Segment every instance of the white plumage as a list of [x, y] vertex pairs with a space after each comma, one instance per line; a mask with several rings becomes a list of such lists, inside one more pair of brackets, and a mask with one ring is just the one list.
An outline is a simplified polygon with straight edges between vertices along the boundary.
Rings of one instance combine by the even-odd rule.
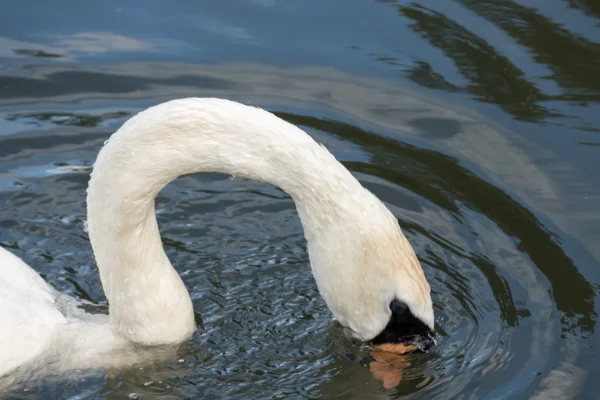
[[0, 380], [12, 381], [35, 374], [59, 373], [72, 369], [120, 367], [150, 358], [166, 356], [164, 347], [140, 350], [132, 345], [176, 345], [190, 338], [195, 328], [191, 299], [183, 283], [164, 253], [154, 212], [154, 198], [166, 184], [184, 174], [213, 171], [269, 182], [280, 187], [294, 198], [305, 234], [312, 270], [321, 294], [335, 317], [359, 339], [370, 340], [383, 330], [390, 317], [389, 302], [396, 298], [406, 303], [414, 315], [433, 329], [433, 312], [429, 287], [417, 258], [390, 211], [368, 191], [322, 146], [300, 129], [263, 110], [226, 100], [190, 98], [167, 102], [145, 110], [129, 120], [112, 136], [99, 153], [89, 184], [87, 200], [89, 234], [104, 290], [109, 302], [109, 316], [87, 314], [77, 308], [75, 300], [57, 292], [32, 269], [7, 250], [0, 249]]

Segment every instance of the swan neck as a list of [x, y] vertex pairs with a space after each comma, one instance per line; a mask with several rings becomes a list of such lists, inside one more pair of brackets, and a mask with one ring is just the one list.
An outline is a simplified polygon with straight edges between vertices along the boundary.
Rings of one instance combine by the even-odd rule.
[[99, 153], [91, 178], [88, 193], [88, 228], [105, 292], [109, 301], [111, 320], [121, 334], [132, 341], [150, 344], [181, 341], [193, 331], [194, 319], [190, 297], [179, 276], [171, 265], [162, 246], [154, 209], [154, 199], [163, 187], [181, 175], [200, 172], [219, 172], [272, 183], [291, 195], [295, 202], [308, 240], [334, 221], [351, 217], [357, 206], [347, 204], [348, 199], [360, 200], [365, 191], [356, 180], [328, 151], [300, 129], [263, 110], [223, 100], [211, 99], [187, 99], [172, 101], [147, 109], [125, 123], [110, 139]]

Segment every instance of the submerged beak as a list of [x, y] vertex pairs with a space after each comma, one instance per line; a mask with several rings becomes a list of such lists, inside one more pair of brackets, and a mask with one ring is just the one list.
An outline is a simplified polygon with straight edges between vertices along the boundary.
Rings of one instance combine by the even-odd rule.
[[433, 330], [421, 320], [415, 317], [407, 306], [398, 300], [394, 300], [390, 305], [391, 313], [390, 319], [383, 331], [372, 340], [372, 343], [377, 346], [385, 345], [387, 348], [392, 349], [394, 345], [399, 346], [403, 349], [410, 349], [403, 353], [416, 351], [427, 352], [432, 350], [437, 344]]
[[428, 332], [424, 334], [416, 334], [403, 337], [396, 343], [385, 343], [375, 344], [373, 351], [360, 362], [362, 366], [368, 366], [374, 377], [382, 382], [385, 389], [391, 389], [399, 385], [403, 378], [404, 370], [411, 365], [410, 359], [405, 357], [406, 354], [416, 352], [429, 352], [437, 343], [432, 333]]
[[385, 351], [388, 351], [396, 353], [421, 352], [428, 353], [437, 345], [437, 341], [434, 336], [433, 332], [428, 331], [421, 334], [417, 334], [401, 337], [386, 343], [384, 342], [377, 343], [375, 347]]
[[403, 355], [416, 352], [429, 353], [437, 344], [434, 331], [421, 320], [415, 317], [405, 303], [395, 300], [390, 303], [391, 315], [388, 324], [376, 337], [372, 339], [373, 351], [360, 362], [363, 365], [368, 365], [375, 378], [383, 382], [384, 388], [389, 389], [395, 387], [401, 382], [404, 369], [410, 366], [410, 360]]

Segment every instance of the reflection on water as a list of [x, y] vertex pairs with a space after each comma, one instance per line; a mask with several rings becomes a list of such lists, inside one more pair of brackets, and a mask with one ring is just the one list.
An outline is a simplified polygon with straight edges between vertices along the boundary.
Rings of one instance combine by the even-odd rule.
[[13, 49], [13, 52], [16, 54], [34, 57], [38, 57], [57, 58], [63, 57], [62, 55], [53, 53], [47, 52], [43, 50], [25, 49]]
[[[500, 54], [483, 39], [440, 13], [421, 6], [400, 7], [400, 13], [416, 22], [411, 25], [415, 31], [420, 33], [434, 46], [439, 48], [449, 57], [453, 59], [460, 72], [470, 83], [461, 89], [472, 94], [479, 100], [497, 104], [507, 112], [519, 119], [530, 121], [541, 121], [552, 115], [545, 107], [538, 105], [539, 101], [544, 100], [541, 92], [536, 86], [525, 79], [524, 72], [511, 63], [508, 58]], [[442, 90], [445, 86], [437, 86]]]
[[106, 121], [114, 119], [120, 119], [129, 116], [129, 113], [125, 112], [115, 112], [113, 113], [106, 113], [98, 116], [66, 113], [22, 113], [10, 114], [6, 116], [6, 120], [11, 121], [17, 121], [27, 124], [31, 124], [39, 126], [43, 126], [47, 122], [58, 125], [76, 126], [83, 127], [95, 127]]
[[[117, 127], [140, 109], [171, 98], [191, 96], [220, 96], [263, 106], [307, 131], [327, 147], [394, 212], [421, 260], [432, 287], [440, 345], [433, 353], [408, 355], [401, 385], [387, 392], [360, 362], [369, 350], [347, 339], [319, 296], [309, 268], [302, 231], [291, 198], [275, 187], [213, 173], [183, 177], [166, 187], [155, 202], [165, 248], [192, 295], [199, 328], [192, 341], [181, 348], [179, 361], [137, 366], [128, 370], [81, 373], [30, 383], [10, 393], [9, 398], [136, 398], [347, 398], [400, 397], [413, 394], [417, 398], [594, 398], [598, 391], [595, 334], [597, 322], [600, 200], [598, 118], [600, 51], [600, 8], [595, 1], [532, 2], [502, 1], [403, 2], [399, 1], [349, 2], [342, 7], [321, 2], [236, 1], [237, 14], [215, 3], [182, 2], [166, 10], [152, 1], [135, 9], [113, 1], [83, 8], [70, 0], [61, 0], [53, 6], [28, 7], [27, 2], [8, 2], [4, 11], [9, 17], [0, 42], [0, 202], [0, 244], [21, 256], [58, 289], [87, 302], [89, 311], [106, 313], [107, 307], [84, 225], [86, 181], [99, 147]], [[586, 29], [564, 22], [581, 21]]]
[[557, 98], [579, 102], [597, 101], [600, 99], [598, 91], [600, 87], [596, 73], [600, 67], [600, 44], [597, 37], [591, 40], [573, 33], [547, 18], [535, 9], [522, 6], [511, 1], [485, 1], [461, 0], [461, 3], [471, 9], [479, 15], [497, 25], [511, 36], [515, 41], [529, 50], [537, 63], [543, 64], [552, 71], [552, 75], [545, 77], [553, 80], [564, 89], [564, 94]]
[[503, 30], [531, 53], [535, 61], [549, 68], [553, 74], [539, 78], [554, 80], [564, 91], [559, 95], [551, 95], [546, 93], [506, 56], [502, 54], [480, 36], [459, 24], [442, 13], [415, 3], [406, 6], [399, 2], [396, 6], [398, 12], [413, 22], [411, 28], [426, 38], [431, 45], [443, 51], [445, 55], [452, 59], [460, 72], [469, 81], [468, 85], [458, 86], [448, 82], [426, 62], [422, 61], [405, 73], [408, 77], [428, 87], [453, 91], [460, 90], [474, 95], [478, 100], [498, 104], [503, 110], [519, 119], [541, 123], [551, 117], [562, 116], [542, 103], [558, 100], [575, 101], [585, 104], [590, 101], [599, 101], [597, 72], [600, 68], [600, 44], [573, 33], [545, 17], [535, 9], [522, 6], [511, 1], [477, 1], [461, 0], [460, 3]]

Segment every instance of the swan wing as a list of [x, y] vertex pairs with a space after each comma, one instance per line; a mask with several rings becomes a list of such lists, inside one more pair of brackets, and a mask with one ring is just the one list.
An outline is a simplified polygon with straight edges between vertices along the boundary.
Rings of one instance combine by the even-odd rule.
[[56, 290], [29, 266], [19, 258], [7, 250], [0, 247], [0, 377], [15, 368], [39, 356], [47, 345], [55, 327], [66, 322], [66, 319], [56, 307]]

